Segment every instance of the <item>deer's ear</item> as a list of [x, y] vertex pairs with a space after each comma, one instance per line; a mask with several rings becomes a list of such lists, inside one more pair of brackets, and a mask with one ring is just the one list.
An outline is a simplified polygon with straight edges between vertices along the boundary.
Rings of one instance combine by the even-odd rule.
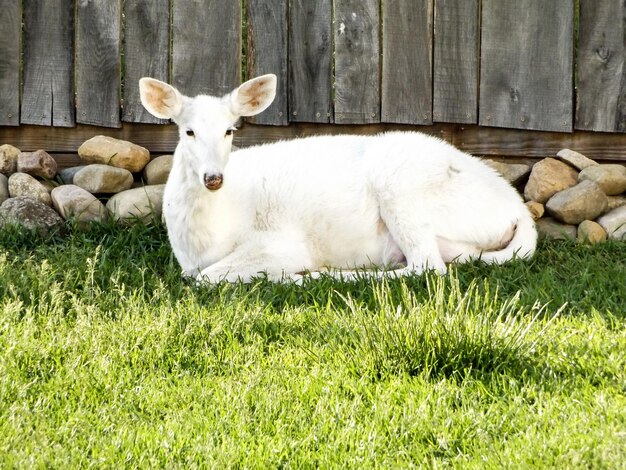
[[244, 83], [238, 88], [231, 93], [231, 111], [238, 116], [252, 116], [260, 113], [270, 106], [276, 94], [277, 78], [275, 74], [268, 74], [250, 80]]
[[161, 119], [175, 119], [181, 112], [183, 101], [183, 96], [172, 86], [168, 84], [152, 78], [144, 77], [139, 80], [140, 96], [141, 101], [144, 107], [154, 116]]

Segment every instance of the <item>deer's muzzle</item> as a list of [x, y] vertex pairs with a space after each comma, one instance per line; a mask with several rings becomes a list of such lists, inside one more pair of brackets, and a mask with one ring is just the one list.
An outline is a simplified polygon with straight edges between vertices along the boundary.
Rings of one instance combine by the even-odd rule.
[[204, 174], [204, 184], [206, 188], [212, 191], [218, 190], [222, 187], [223, 181], [223, 174], [216, 174], [212, 175]]

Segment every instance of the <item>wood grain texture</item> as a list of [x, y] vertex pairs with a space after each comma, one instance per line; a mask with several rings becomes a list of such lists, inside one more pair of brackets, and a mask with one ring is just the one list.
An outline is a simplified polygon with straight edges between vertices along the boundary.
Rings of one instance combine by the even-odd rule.
[[[352, 134], [370, 135], [386, 131], [417, 130], [436, 136], [471, 154], [516, 159], [537, 159], [553, 156], [563, 148], [571, 148], [599, 161], [609, 161], [626, 163], [626, 134], [618, 133], [611, 134], [583, 131], [568, 133], [521, 130], [441, 123], [426, 127], [394, 124], [345, 125], [293, 123], [285, 127], [246, 124], [235, 135], [235, 145], [245, 147], [262, 143], [315, 135]], [[48, 127], [25, 125], [18, 127], [0, 126], [0, 142], [9, 142], [26, 152], [42, 148], [53, 154], [73, 154], [84, 141], [98, 134], [106, 134], [112, 137], [131, 141], [148, 149], [153, 156], [174, 152], [179, 137], [176, 125], [126, 124], [122, 128], [112, 129], [79, 124], [74, 128]]]
[[75, 123], [74, 108], [74, 64], [73, 60], [74, 18], [74, 0], [51, 0], [44, 2], [36, 0], [25, 0], [23, 4], [24, 12], [24, 79], [21, 109], [21, 123], [54, 126], [72, 127]]
[[0, 0], [0, 24], [2, 24], [2, 34], [0, 34], [0, 126], [14, 126], [19, 125], [20, 71], [20, 44], [22, 13], [20, 2], [12, 0]]
[[247, 0], [247, 76], [251, 78], [269, 73], [275, 74], [278, 80], [276, 96], [271, 106], [261, 114], [249, 119], [250, 122], [269, 125], [288, 125], [288, 0], [275, 0], [269, 3], [265, 0]]
[[241, 0], [173, 0], [173, 31], [172, 84], [185, 94], [192, 96], [199, 94], [208, 94], [218, 96], [226, 95], [241, 83]]
[[346, 124], [371, 123], [380, 121], [380, 29], [380, 0], [335, 0], [334, 23], [335, 77], [335, 124]]
[[119, 0], [100, 1], [96, 0], [79, 0], [76, 7], [77, 22], [76, 45], [76, 121], [80, 123], [110, 127], [117, 127], [121, 126], [120, 115], [120, 31], [121, 6]]
[[129, 122], [160, 123], [166, 122], [156, 118], [146, 111], [140, 102], [138, 80], [143, 77], [150, 77], [169, 82], [170, 0], [135, 0], [125, 2], [125, 8], [124, 83], [122, 120]]
[[289, 15], [289, 121], [328, 123], [334, 121], [332, 102], [333, 83], [332, 78], [332, 0], [291, 0]]
[[482, 6], [481, 70], [479, 124], [491, 126], [571, 132], [573, 124], [573, 34], [574, 0], [484, 0]]
[[626, 132], [626, 4], [621, 0], [605, 0], [601, 2], [594, 0], [580, 0], [580, 21], [577, 66], [577, 92], [576, 129], [610, 132]]
[[478, 76], [480, 56], [479, 47], [480, 28], [479, 23], [479, 0], [435, 0], [434, 37], [433, 115], [435, 122], [476, 123], [478, 119]]
[[381, 121], [386, 122], [416, 124], [432, 124], [432, 92], [433, 6], [434, 0], [395, 0], [383, 2], [382, 14], [383, 28], [382, 86]]

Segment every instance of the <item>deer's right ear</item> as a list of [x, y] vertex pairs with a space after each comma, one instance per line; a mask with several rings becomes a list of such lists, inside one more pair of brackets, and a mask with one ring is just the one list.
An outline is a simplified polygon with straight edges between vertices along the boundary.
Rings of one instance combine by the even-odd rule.
[[158, 80], [152, 78], [144, 77], [139, 80], [140, 97], [142, 105], [154, 116], [161, 119], [175, 119], [181, 112], [183, 101], [183, 96], [173, 86]]

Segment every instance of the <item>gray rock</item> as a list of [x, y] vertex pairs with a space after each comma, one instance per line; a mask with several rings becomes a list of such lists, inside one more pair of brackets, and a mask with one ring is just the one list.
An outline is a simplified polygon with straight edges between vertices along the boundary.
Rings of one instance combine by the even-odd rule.
[[173, 161], [173, 155], [163, 155], [155, 158], [146, 165], [143, 175], [145, 182], [149, 185], [165, 184], [171, 170]]
[[0, 227], [7, 225], [17, 225], [22, 226], [28, 229], [39, 231], [44, 234], [49, 234], [52, 230], [63, 227], [63, 220], [55, 210], [48, 206], [34, 199], [27, 197], [16, 197], [6, 200], [0, 207]]
[[126, 169], [100, 164], [95, 164], [87, 166], [76, 172], [74, 176], [74, 184], [86, 190], [91, 193], [109, 193], [107, 194], [117, 193], [129, 189], [133, 183], [133, 175]]
[[87, 191], [75, 185], [64, 185], [56, 188], [52, 191], [51, 196], [54, 207], [61, 216], [65, 219], [72, 218], [80, 224], [78, 225], [84, 225], [90, 222], [99, 222], [106, 221], [110, 215], [105, 207], [96, 197]]
[[10, 197], [8, 185], [8, 178], [4, 174], [0, 173], [0, 204], [1, 204], [7, 199]]
[[621, 240], [626, 240], [626, 205], [612, 210], [596, 220], [606, 231], [610, 239]]
[[626, 167], [618, 164], [604, 164], [600, 165], [588, 167], [581, 171], [579, 175], [579, 181], [588, 180], [593, 181], [608, 195], [618, 195], [626, 191]]
[[110, 137], [99, 135], [88, 140], [81, 145], [78, 150], [79, 157], [84, 161], [88, 163], [96, 163], [103, 164], [125, 169], [131, 172], [138, 172], [142, 170], [150, 160], [150, 155], [148, 150], [142, 147], [127, 141], [117, 139]]
[[564, 240], [575, 240], [577, 236], [577, 228], [573, 225], [563, 224], [549, 217], [544, 217], [535, 222], [538, 233], [541, 238]]
[[117, 194], [110, 198], [106, 206], [112, 214], [115, 219], [129, 222], [138, 219], [148, 222], [155, 220], [161, 220], [163, 200], [163, 194], [165, 185], [153, 185], [128, 190]]
[[590, 220], [586, 220], [581, 222], [577, 230], [577, 239], [582, 242], [593, 244], [600, 243], [607, 240], [607, 234], [603, 227], [596, 222]]
[[563, 149], [556, 154], [558, 159], [567, 163], [579, 170], [582, 170], [588, 167], [598, 165], [598, 163], [582, 154], [569, 149]]
[[9, 176], [17, 171], [17, 161], [20, 154], [21, 150], [11, 145], [5, 144], [0, 146], [0, 173]]
[[52, 179], [56, 175], [57, 169], [57, 162], [48, 153], [43, 150], [38, 150], [34, 152], [23, 152], [18, 156], [17, 167], [17, 171], [41, 178]]
[[32, 176], [27, 174], [18, 172], [11, 175], [8, 180], [8, 187], [9, 193], [11, 198], [20, 197], [29, 197], [51, 207], [52, 203], [48, 189], [41, 183]]
[[60, 177], [64, 184], [73, 184], [74, 177], [76, 173], [85, 167], [85, 165], [79, 165], [81, 166], [76, 166], [68, 168], [63, 169], [57, 172], [59, 177]]
[[557, 160], [551, 158], [547, 158], [533, 165], [529, 179], [524, 191], [524, 197], [528, 200], [544, 203], [558, 192], [576, 185], [578, 182], [578, 172], [566, 164]]
[[577, 224], [585, 220], [592, 220], [605, 212], [608, 206], [608, 199], [605, 193], [594, 182], [585, 180], [575, 186], [556, 193], [546, 204], [546, 209], [549, 214], [555, 218], [568, 224]]
[[497, 171], [502, 177], [508, 181], [511, 185], [516, 186], [526, 178], [530, 173], [531, 169], [530, 165], [522, 164], [517, 164], [498, 162], [499, 161], [484, 160], [487, 164]]

